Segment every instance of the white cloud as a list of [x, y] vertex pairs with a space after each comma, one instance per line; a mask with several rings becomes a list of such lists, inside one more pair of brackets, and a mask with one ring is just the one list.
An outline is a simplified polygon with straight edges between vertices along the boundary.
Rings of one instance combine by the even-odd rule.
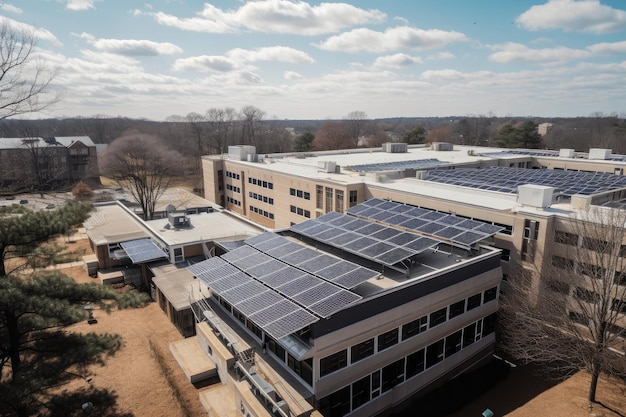
[[96, 39], [91, 34], [83, 33], [78, 36], [86, 40], [89, 44], [93, 45], [96, 50], [109, 53], [130, 56], [150, 56], [178, 54], [184, 52], [181, 48], [171, 43], [160, 43], [147, 40], [134, 40], [112, 39]]
[[22, 9], [18, 8], [18, 7], [11, 4], [3, 3], [4, 4], [0, 4], [0, 10], [4, 12], [7, 12], [16, 14], [20, 14], [23, 12]]
[[564, 47], [533, 49], [522, 44], [509, 42], [503, 45], [496, 45], [491, 47], [498, 51], [488, 56], [489, 60], [501, 63], [508, 63], [516, 61], [526, 61], [544, 63], [558, 63], [572, 60], [588, 58], [591, 54], [589, 51]]
[[181, 59], [176, 60], [173, 65], [173, 69], [177, 71], [197, 71], [204, 72], [208, 71], [227, 72], [234, 70], [237, 66], [233, 61], [223, 56], [211, 56], [204, 55]]
[[80, 11], [81, 10], [87, 10], [95, 7], [94, 4], [94, 0], [66, 0], [66, 8], [70, 10]]
[[620, 42], [608, 43], [606, 42], [594, 44], [587, 47], [588, 50], [595, 54], [626, 54], [626, 41], [622, 41]]
[[516, 23], [521, 27], [531, 31], [561, 29], [566, 31], [602, 34], [626, 29], [626, 11], [601, 4], [599, 0], [549, 0], [546, 4], [533, 6], [523, 13], [516, 19]]
[[61, 42], [49, 31], [45, 29], [35, 27], [28, 24], [24, 23], [2, 16], [0, 16], [0, 26], [5, 24], [12, 29], [19, 32], [23, 31], [28, 33], [32, 33], [38, 40], [42, 40], [51, 42], [57, 45], [61, 45]]
[[457, 70], [451, 69], [445, 69], [441, 70], [429, 70], [425, 71], [420, 75], [420, 79], [434, 81], [468, 80], [487, 79], [494, 76], [493, 72], [487, 71], [480, 71], [471, 73], [463, 72]]
[[429, 55], [427, 58], [429, 60], [444, 60], [451, 59], [455, 58], [455, 55], [450, 52], [446, 51], [442, 51], [434, 54]]
[[192, 31], [214, 33], [230, 33], [245, 30], [267, 33], [276, 33], [306, 35], [317, 35], [336, 32], [345, 28], [362, 24], [383, 22], [387, 17], [384, 13], [376, 9], [366, 10], [344, 3], [323, 3], [314, 6], [302, 1], [288, 0], [261, 0], [247, 2], [236, 10], [223, 10], [209, 3], [204, 3], [204, 9], [193, 18], [183, 18], [162, 12], [151, 13], [157, 22], [164, 25]]
[[436, 29], [428, 30], [424, 30], [406, 26], [402, 26], [388, 29], [383, 32], [379, 32], [365, 28], [360, 28], [331, 37], [324, 41], [316, 45], [321, 49], [325, 50], [343, 52], [358, 52], [362, 51], [373, 52], [382, 52], [402, 49], [425, 50], [440, 48], [445, 46], [453, 42], [464, 41], [467, 39], [464, 34], [453, 31], [445, 31]]
[[315, 61], [311, 56], [304, 52], [290, 47], [280, 46], [274, 46], [270, 47], [264, 47], [253, 50], [249, 50], [238, 48], [231, 50], [226, 53], [226, 56], [231, 59], [243, 62], [268, 61], [295, 63], [314, 63]]
[[304, 76], [296, 72], [292, 71], [284, 71], [283, 73], [283, 77], [287, 80], [304, 80], [305, 78]]
[[377, 58], [374, 63], [374, 67], [381, 68], [387, 67], [388, 68], [399, 68], [406, 67], [411, 65], [424, 63], [421, 58], [402, 53], [398, 53], [393, 55], [383, 56]]

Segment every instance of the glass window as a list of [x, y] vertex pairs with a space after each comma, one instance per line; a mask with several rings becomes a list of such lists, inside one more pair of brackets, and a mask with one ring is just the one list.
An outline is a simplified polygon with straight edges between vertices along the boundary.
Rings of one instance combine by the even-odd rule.
[[365, 341], [355, 345], [351, 347], [351, 363], [357, 362], [373, 354], [374, 352], [374, 339], [372, 338]]
[[449, 317], [447, 318], [451, 319], [464, 313], [465, 311], [465, 299], [464, 299], [450, 305], [449, 308]]
[[427, 330], [428, 323], [427, 325], [428, 318], [426, 315], [403, 325], [402, 328], [402, 340], [405, 340], [418, 334], [426, 330]]
[[469, 297], [467, 301], [467, 311], [468, 311], [475, 308], [480, 306], [481, 302], [482, 294], [477, 294]]
[[426, 368], [429, 368], [438, 363], [442, 361], [444, 357], [444, 340], [442, 339], [428, 346], [426, 350]]
[[484, 292], [484, 296], [483, 303], [485, 303], [496, 299], [497, 295], [497, 287], [494, 287], [489, 289]]
[[350, 412], [350, 385], [345, 387], [321, 399], [320, 400], [319, 410], [323, 415], [325, 417], [342, 417]]
[[371, 377], [372, 376], [368, 375], [358, 380], [352, 384], [352, 408], [353, 410], [370, 401], [371, 383]]
[[476, 334], [476, 323], [472, 323], [464, 328], [463, 331], [463, 336], [462, 347], [464, 348], [474, 343]]
[[408, 379], [422, 372], [423, 372], [425, 363], [424, 362], [424, 355], [425, 349], [421, 349], [407, 356], [406, 361], [406, 379]]
[[447, 306], [443, 308], [434, 312], [430, 314], [430, 328], [432, 328], [446, 321], [447, 310]]
[[446, 337], [445, 342], [445, 356], [446, 358], [460, 351], [461, 349], [462, 331], [460, 330]]
[[378, 350], [379, 352], [385, 349], [398, 343], [398, 328], [395, 328], [378, 336]]
[[493, 313], [483, 319], [482, 334], [483, 337], [487, 336], [495, 331], [496, 317], [496, 313]]
[[320, 362], [320, 376], [324, 376], [347, 366], [347, 350], [345, 349], [336, 353], [321, 359]]
[[386, 392], [404, 381], [404, 373], [405, 359], [401, 358], [393, 363], [382, 368], [382, 392]]

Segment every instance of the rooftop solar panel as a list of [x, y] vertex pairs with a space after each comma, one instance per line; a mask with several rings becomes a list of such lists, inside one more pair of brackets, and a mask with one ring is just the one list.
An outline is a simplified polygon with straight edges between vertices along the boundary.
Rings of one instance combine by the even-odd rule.
[[248, 317], [258, 325], [262, 327], [298, 310], [298, 306], [286, 299], [283, 299], [272, 305], [267, 306], [267, 308], [256, 312]]
[[264, 327], [265, 331], [278, 340], [302, 329], [319, 320], [314, 315], [303, 309], [299, 309], [271, 323]]
[[315, 273], [320, 270], [333, 265], [340, 262], [340, 260], [327, 255], [320, 255], [297, 265], [299, 268], [311, 273]]
[[297, 295], [303, 292], [308, 290], [310, 288], [321, 284], [325, 281], [310, 274], [305, 274], [300, 277], [286, 283], [280, 286], [276, 287], [277, 290], [288, 297], [293, 298]]
[[191, 265], [187, 267], [187, 270], [191, 272], [195, 276], [204, 271], [212, 269], [222, 265], [229, 265], [224, 260], [219, 257], [213, 257]]
[[340, 246], [345, 245], [345, 244], [358, 239], [361, 238], [361, 235], [351, 232], [344, 232], [328, 240], [328, 244], [329, 243], [336, 246]]
[[310, 306], [309, 309], [321, 317], [326, 318], [350, 305], [351, 304], [363, 298], [346, 290], [342, 292], [339, 292]]
[[376, 277], [380, 275], [378, 272], [362, 267], [357, 267], [355, 264], [355, 268], [351, 269], [350, 271], [331, 279], [332, 282], [345, 288], [350, 289], [355, 287], [368, 280]]
[[283, 256], [279, 259], [284, 262], [288, 264], [295, 265], [305, 262], [320, 255], [319, 253], [309, 248], [303, 247], [301, 245], [301, 249], [299, 250]]
[[375, 259], [385, 264], [390, 265], [397, 263], [409, 258], [413, 253], [401, 247], [397, 247], [389, 251], [378, 255]]
[[304, 291], [293, 297], [294, 301], [295, 301], [304, 306], [309, 307], [314, 304], [335, 294], [340, 291], [345, 291], [334, 285], [323, 280], [320, 284], [309, 288]]
[[299, 270], [290, 266], [286, 266], [285, 268], [275, 271], [272, 273], [261, 278], [262, 281], [272, 288], [276, 288], [287, 283], [305, 275], [305, 272]]
[[149, 238], [144, 238], [120, 243], [121, 248], [122, 247], [133, 263], [141, 263], [159, 259], [166, 258], [167, 254], [162, 250]]
[[239, 286], [229, 290], [224, 291], [221, 295], [223, 298], [234, 306], [265, 291], [272, 291], [266, 287], [262, 284], [257, 281], [253, 280], [249, 280], [249, 281]]
[[261, 234], [250, 238], [249, 238], [244, 241], [248, 245], [256, 247], [256, 245], [264, 242], [270, 240], [276, 239], [278, 236], [275, 234], [271, 232], [265, 232]]

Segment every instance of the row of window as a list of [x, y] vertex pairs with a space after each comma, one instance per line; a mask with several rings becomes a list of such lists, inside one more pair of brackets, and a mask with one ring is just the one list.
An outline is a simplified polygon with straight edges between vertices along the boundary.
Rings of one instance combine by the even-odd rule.
[[487, 290], [456, 302], [386, 332], [328, 356], [320, 359], [320, 378], [384, 350], [400, 342], [408, 339], [426, 331], [466, 312], [478, 307], [483, 304], [496, 299], [497, 295], [497, 287], [493, 287]]
[[[571, 320], [577, 323], [585, 326], [589, 326], [589, 316], [575, 312], [570, 310], [569, 315]], [[607, 323], [607, 330], [611, 333], [617, 336], [626, 338], [626, 328], [613, 324]]]
[[88, 155], [89, 151], [88, 148], [83, 148], [79, 149], [70, 149], [70, 155]]
[[291, 205], [290, 208], [291, 213], [294, 213], [304, 217], [309, 218], [311, 217], [311, 214], [309, 210], [305, 210], [302, 208]]
[[293, 196], [307, 200], [310, 200], [310, 193], [305, 191], [293, 188], [290, 188], [290, 195]]
[[233, 172], [229, 171], [226, 171], [226, 175], [228, 178], [232, 178], [238, 180], [240, 180], [240, 174]]
[[228, 203], [238, 206], [241, 206], [241, 201], [233, 198], [229, 196], [227, 196], [226, 199]]
[[269, 189], [273, 189], [273, 183], [271, 182], [249, 177], [248, 179], [248, 183], [261, 187]]
[[[554, 255], [551, 260], [554, 267], [567, 270], [567, 271], [574, 272], [596, 279], [604, 279], [607, 277], [607, 273], [606, 269], [600, 266], [590, 264], [582, 262], [577, 262], [573, 260], [559, 256]], [[614, 282], [619, 285], [626, 285], [626, 272], [622, 271], [616, 271], [613, 278]]]
[[263, 202], [272, 205], [274, 204], [274, 199], [270, 197], [264, 196], [263, 195], [252, 192], [249, 192], [249, 197]]
[[270, 219], [273, 220], [274, 220], [274, 214], [265, 210], [255, 207], [251, 205], [249, 207], [250, 211], [257, 214]]
[[232, 191], [236, 193], [241, 193], [241, 191], [240, 187], [231, 185], [232, 184], [226, 184], [227, 191], [228, 190]]
[[[576, 234], [555, 230], [554, 241], [561, 244], [572, 246], [580, 246], [580, 247], [602, 253], [608, 253], [612, 252], [612, 247], [613, 243], [602, 240], [589, 237], [583, 237], [581, 238]], [[626, 257], [626, 245], [620, 245], [620, 257]]]
[[321, 399], [319, 403], [319, 410], [325, 417], [339, 417], [348, 414], [396, 386], [423, 372], [455, 354], [479, 340], [494, 332], [496, 319], [496, 314], [494, 313], [457, 331], [388, 365], [377, 370]]

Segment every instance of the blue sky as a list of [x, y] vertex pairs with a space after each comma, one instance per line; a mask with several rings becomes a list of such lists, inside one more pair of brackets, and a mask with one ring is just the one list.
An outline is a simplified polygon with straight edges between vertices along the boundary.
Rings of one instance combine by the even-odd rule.
[[39, 39], [37, 56], [58, 71], [53, 88], [63, 91], [63, 99], [53, 110], [33, 117], [116, 116], [162, 120], [172, 115], [203, 114], [210, 108], [255, 106], [266, 112], [266, 118], [291, 119], [339, 119], [354, 111], [363, 111], [371, 118], [426, 116], [457, 116], [493, 114], [497, 116], [586, 116], [595, 112], [626, 114], [626, 3], [622, 0], [364, 0], [345, 2], [310, 2], [288, 0], [228, 1], [173, 0], [145, 2], [110, 0], [11, 0], [0, 2], [0, 22], [34, 31]]

